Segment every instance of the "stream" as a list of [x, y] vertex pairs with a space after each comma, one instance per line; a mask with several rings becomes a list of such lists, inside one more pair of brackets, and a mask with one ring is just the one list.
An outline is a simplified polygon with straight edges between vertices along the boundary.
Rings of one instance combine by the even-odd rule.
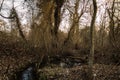
[[21, 79], [22, 78], [21, 80], [34, 80], [33, 76], [34, 78], [33, 73], [33, 67], [30, 67], [28, 68], [24, 71], [22, 73]]
[[[19, 72], [18, 73], [16, 80], [38, 80], [39, 77], [37, 73], [35, 68], [36, 68], [34, 64], [30, 64], [32, 65], [29, 65], [21, 71]], [[68, 58], [60, 60], [58, 60], [60, 59], [56, 60], [54, 57], [53, 62], [51, 59], [51, 64], [53, 64], [58, 65], [62, 68], [70, 68], [74, 66], [80, 66], [82, 64], [81, 61], [82, 60], [77, 60], [70, 58], [71, 59]], [[58, 62], [56, 62], [57, 60]], [[55, 60], [54, 61], [54, 59], [55, 59]], [[55, 63], [54, 64], [54, 62], [55, 62]], [[56, 64], [56, 63], [57, 63], [58, 64]]]
[[37, 75], [35, 69], [34, 68], [36, 67], [29, 66], [28, 68], [24, 69], [24, 70], [17, 73], [17, 78], [14, 80], [38, 80], [37, 77]]

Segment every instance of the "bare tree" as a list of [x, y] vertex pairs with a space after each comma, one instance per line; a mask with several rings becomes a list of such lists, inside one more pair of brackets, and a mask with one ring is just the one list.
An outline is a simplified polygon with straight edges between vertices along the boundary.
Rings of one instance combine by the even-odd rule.
[[[24, 41], [27, 43], [27, 41], [21, 27], [21, 24], [20, 19], [16, 10], [14, 6], [14, 0], [12, 0], [12, 6], [13, 8], [11, 10], [9, 18], [10, 17], [11, 17], [11, 21], [14, 21], [16, 25], [14, 26], [18, 28], [19, 34], [23, 40]], [[13, 17], [13, 18], [12, 19], [12, 17]]]
[[[76, 42], [73, 44], [77, 44], [75, 43], [78, 42], [79, 34], [79, 21], [82, 16], [85, 12], [86, 11], [86, 7], [88, 4], [89, 0], [88, 1], [84, 1], [81, 3], [83, 3], [82, 7], [83, 6], [81, 9], [80, 14], [79, 11], [80, 7], [79, 9], [80, 4], [80, 0], [76, 0], [74, 6], [75, 4], [74, 8], [74, 12], [72, 11], [68, 8], [67, 8], [69, 11], [71, 16], [72, 22], [71, 20], [72, 24], [68, 33], [68, 37], [67, 38], [64, 42], [65, 46], [67, 44], [72, 44], [70, 43]], [[75, 41], [75, 40], [76, 40], [77, 41]]]
[[37, 23], [37, 24], [33, 22], [32, 25], [33, 23], [32, 27], [35, 27], [30, 30], [35, 34], [30, 33], [33, 35], [32, 39], [34, 39], [35, 44], [40, 45], [46, 47], [47, 51], [52, 50], [48, 48], [55, 47], [56, 47], [58, 42], [57, 41], [57, 36], [59, 27], [61, 20], [61, 10], [63, 3], [64, 5], [64, 0], [36, 0], [38, 1], [37, 4], [37, 8], [39, 8], [39, 11], [35, 11], [37, 12], [37, 16], [34, 20], [36, 19]]
[[90, 27], [90, 45], [91, 43], [90, 49], [89, 62], [89, 80], [93, 80], [93, 69], [94, 55], [94, 35], [95, 27], [95, 23], [97, 11], [97, 5], [96, 0], [93, 0], [93, 10], [94, 8], [93, 12], [94, 10], [92, 17], [92, 19]]
[[[119, 27], [118, 29], [120, 22], [119, 24], [120, 19], [119, 18], [119, 14], [118, 6], [119, 8], [118, 4], [116, 7], [115, 3], [116, 5], [115, 1], [117, 0], [113, 0], [112, 5], [110, 9], [107, 9], [107, 10], [109, 17], [110, 22], [109, 23], [109, 30], [110, 28], [109, 35], [110, 40], [109, 38], [111, 45], [115, 48], [120, 49], [119, 47], [120, 45], [118, 45], [118, 41], [116, 40], [120, 40], [116, 38], [120, 37], [117, 35], [120, 35], [115, 32], [117, 32], [116, 29], [119, 30]], [[118, 13], [118, 15], [116, 14], [116, 13]], [[115, 12], [117, 11], [118, 11], [118, 12]], [[115, 35], [115, 33], [116, 33], [116, 34]]]

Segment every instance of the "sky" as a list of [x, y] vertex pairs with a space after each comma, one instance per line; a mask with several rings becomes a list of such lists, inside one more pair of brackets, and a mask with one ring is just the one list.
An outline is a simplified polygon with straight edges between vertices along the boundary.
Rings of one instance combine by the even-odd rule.
[[[27, 23], [27, 16], [24, 14], [27, 13], [28, 10], [27, 9], [24, 5], [24, 0], [14, 0], [14, 6], [17, 12], [18, 13], [20, 14], [18, 14], [20, 18], [21, 24], [23, 24], [23, 25]], [[12, 9], [13, 5], [12, 4], [12, 0], [4, 0], [4, 1], [0, 14], [1, 14], [6, 17], [8, 17], [10, 14], [10, 10]], [[9, 19], [2, 18], [0, 15], [0, 19], [5, 21], [7, 24], [7, 26], [10, 26], [6, 28], [8, 31], [11, 29], [9, 21]], [[1, 5], [2, 0], [0, 0], [1, 1], [0, 3]]]
[[[14, 4], [15, 8], [19, 14], [19, 16], [21, 20], [21, 22], [23, 25], [28, 23], [29, 22], [28, 19], [29, 18], [31, 17], [26, 14], [29, 12], [27, 8], [27, 4], [24, 3], [24, 0], [13, 0], [15, 1]], [[110, 1], [108, 0], [97, 0], [98, 11], [97, 14], [96, 25], [100, 25], [99, 24], [101, 20], [101, 16], [104, 14], [105, 10], [105, 6], [102, 5], [105, 4], [105, 1]], [[8, 16], [9, 14], [9, 12], [13, 5], [10, 4], [12, 4], [12, 0], [5, 0], [4, 5], [3, 3], [3, 7], [0, 13], [4, 15], [4, 16]], [[61, 30], [67, 32], [69, 29], [69, 24], [70, 24], [68, 20], [69, 20], [68, 13], [70, 12], [66, 11], [63, 17], [64, 17], [64, 18], [61, 23], [60, 28]], [[85, 25], [88, 24], [86, 25], [90, 25], [91, 19], [90, 14], [88, 13], [86, 13], [82, 16], [84, 17], [81, 17], [80, 23], [83, 23], [79, 26]], [[9, 21], [7, 19], [3, 19], [1, 16], [0, 19], [2, 19], [7, 22]], [[71, 5], [74, 6], [72, 5], [74, 0], [71, 1]], [[0, 0], [1, 1], [3, 0]]]
[[[105, 5], [105, 2], [106, 0], [97, 0], [97, 6], [98, 6], [97, 17], [96, 17], [96, 27], [98, 25], [99, 26], [101, 20], [101, 16], [103, 16], [104, 13], [105, 12], [105, 6], [102, 5]], [[88, 25], [87, 26], [90, 26], [90, 23], [91, 23], [91, 16], [90, 13], [84, 13], [83, 16], [81, 17], [81, 19], [80, 19], [80, 25], [81, 27], [80, 28], [84, 28], [84, 26]], [[61, 22], [63, 24], [60, 26], [60, 28], [62, 31], [68, 32], [69, 29], [69, 21], [68, 20], [69, 19], [68, 16], [66, 16], [69, 12], [66, 12], [66, 15], [65, 15], [66, 17], [64, 18], [64, 20]], [[81, 6], [82, 4], [80, 4]], [[89, 8], [89, 6], [88, 7]], [[71, 3], [72, 4], [72, 3]], [[73, 6], [73, 5], [72, 5]]]

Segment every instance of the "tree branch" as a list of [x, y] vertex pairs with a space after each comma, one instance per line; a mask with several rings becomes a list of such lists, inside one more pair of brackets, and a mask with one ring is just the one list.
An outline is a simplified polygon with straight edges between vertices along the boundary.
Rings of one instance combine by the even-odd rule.
[[7, 17], [2, 15], [1, 13], [0, 16], [7, 19], [12, 19], [16, 16], [11, 17]]
[[0, 11], [1, 11], [4, 1], [5, 0], [3, 0], [0, 6]]

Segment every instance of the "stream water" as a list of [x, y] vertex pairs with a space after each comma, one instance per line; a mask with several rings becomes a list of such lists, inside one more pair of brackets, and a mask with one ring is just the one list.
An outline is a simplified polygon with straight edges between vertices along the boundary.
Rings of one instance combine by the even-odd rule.
[[14, 80], [38, 80], [37, 77], [36, 71], [35, 71], [34, 67], [29, 66], [28, 68], [24, 69], [24, 70], [17, 73], [18, 74], [16, 79]]
[[22, 75], [21, 78], [22, 76], [22, 80], [33, 80], [34, 79], [33, 72], [33, 67], [31, 67], [27, 68], [24, 72], [23, 70]]

